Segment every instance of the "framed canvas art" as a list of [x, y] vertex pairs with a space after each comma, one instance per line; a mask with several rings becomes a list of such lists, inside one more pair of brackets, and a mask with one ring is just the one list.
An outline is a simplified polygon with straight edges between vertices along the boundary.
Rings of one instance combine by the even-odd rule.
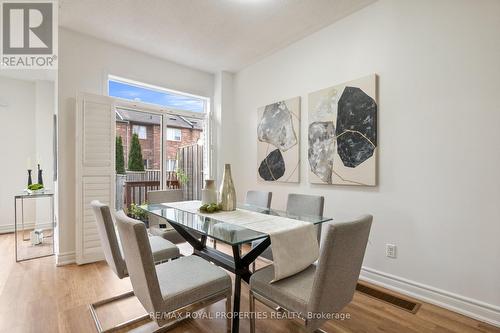
[[376, 97], [376, 74], [317, 91], [309, 94], [308, 131], [308, 146], [309, 182], [315, 184], [330, 184], [366, 186], [375, 186], [377, 182], [377, 119], [378, 107]]
[[296, 97], [289, 99], [277, 102], [265, 106], [258, 109], [257, 144], [258, 163], [257, 167], [259, 179], [265, 181], [276, 182], [290, 182], [295, 183], [299, 182], [300, 154], [299, 144], [300, 136], [300, 97]]

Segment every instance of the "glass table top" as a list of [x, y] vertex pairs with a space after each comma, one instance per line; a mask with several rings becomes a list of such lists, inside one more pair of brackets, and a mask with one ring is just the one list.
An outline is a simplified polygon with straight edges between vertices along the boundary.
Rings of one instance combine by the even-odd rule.
[[[166, 204], [148, 204], [140, 206], [140, 208], [154, 215], [166, 220], [168, 223], [181, 225], [190, 231], [194, 231], [228, 244], [235, 245], [244, 243], [248, 243], [254, 240], [265, 239], [268, 235], [264, 233], [252, 230], [239, 225], [224, 222], [217, 220], [217, 212], [209, 216], [204, 216], [171, 207]], [[330, 218], [317, 216], [303, 215], [294, 215], [283, 211], [244, 204], [238, 204], [237, 208], [265, 214], [285, 217], [315, 224], [319, 224], [333, 220]]]
[[48, 189], [44, 189], [46, 190], [36, 192], [38, 191], [30, 192], [26, 191], [26, 190], [20, 193], [17, 193], [15, 196], [16, 199], [21, 198], [28, 198], [41, 197], [52, 196], [54, 195], [53, 191], [52, 191]]

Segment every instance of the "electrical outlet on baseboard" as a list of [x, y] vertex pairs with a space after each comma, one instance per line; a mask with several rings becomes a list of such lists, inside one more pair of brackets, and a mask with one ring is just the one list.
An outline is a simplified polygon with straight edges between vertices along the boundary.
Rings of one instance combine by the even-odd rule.
[[396, 257], [397, 259], [397, 246], [393, 244], [386, 244], [386, 257], [395, 259]]

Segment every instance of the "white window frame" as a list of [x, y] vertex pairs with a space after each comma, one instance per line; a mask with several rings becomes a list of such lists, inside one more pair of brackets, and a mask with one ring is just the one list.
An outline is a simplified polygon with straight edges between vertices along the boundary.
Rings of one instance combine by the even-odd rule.
[[[182, 130], [179, 128], [171, 127], [167, 127], [166, 140], [171, 141], [175, 141], [179, 142], [182, 141]], [[178, 133], [178, 137], [177, 139], [177, 135]]]
[[[158, 86], [150, 84], [143, 82], [133, 80], [110, 74], [108, 74], [106, 79], [105, 86], [105, 92], [106, 96], [120, 100], [124, 100], [167, 109], [182, 111], [187, 112], [191, 114], [203, 114], [208, 115], [209, 113], [210, 98], [202, 96], [179, 91]], [[109, 81], [114, 81], [136, 86], [152, 90], [189, 97], [203, 101], [204, 107], [205, 112], [203, 113], [186, 110], [182, 110], [141, 101], [133, 101], [113, 96], [109, 96]]]
[[164, 171], [176, 171], [177, 167], [177, 160], [173, 159], [167, 159], [166, 164], [166, 170]]
[[147, 140], [147, 126], [138, 124], [132, 124], [132, 132], [133, 134], [137, 134], [139, 139], [146, 140]]

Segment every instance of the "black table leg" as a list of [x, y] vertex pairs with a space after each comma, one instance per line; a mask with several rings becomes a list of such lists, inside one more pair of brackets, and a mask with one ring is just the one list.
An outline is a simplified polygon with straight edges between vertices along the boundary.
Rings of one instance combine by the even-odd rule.
[[235, 283], [233, 301], [232, 333], [239, 333], [239, 317], [241, 297], [241, 284], [242, 280], [249, 283], [251, 273], [249, 269], [250, 264], [271, 244], [269, 236], [258, 245], [242, 257], [239, 245], [232, 245], [233, 256], [232, 257], [217, 250], [206, 247], [206, 242], [207, 236], [203, 235], [200, 240], [196, 237], [183, 226], [169, 221], [173, 228], [177, 231], [193, 246], [195, 255], [198, 255], [226, 269], [235, 274]]
[[199, 239], [190, 232], [183, 227], [175, 223], [171, 223], [171, 226], [196, 250], [203, 250], [206, 246], [206, 240], [207, 236], [206, 235], [202, 235], [201, 239]]
[[239, 320], [240, 320], [239, 316], [240, 308], [241, 286], [241, 278], [239, 275], [235, 275], [235, 285], [234, 294], [233, 301], [234, 299], [233, 308], [232, 329], [232, 333], [236, 333], [239, 332]]
[[234, 300], [233, 309], [232, 332], [235, 333], [239, 332], [239, 314], [240, 310], [241, 288], [241, 281], [243, 276], [248, 276], [249, 272], [248, 267], [242, 259], [240, 252], [240, 245], [233, 245], [232, 248], [234, 261], [235, 275]]

